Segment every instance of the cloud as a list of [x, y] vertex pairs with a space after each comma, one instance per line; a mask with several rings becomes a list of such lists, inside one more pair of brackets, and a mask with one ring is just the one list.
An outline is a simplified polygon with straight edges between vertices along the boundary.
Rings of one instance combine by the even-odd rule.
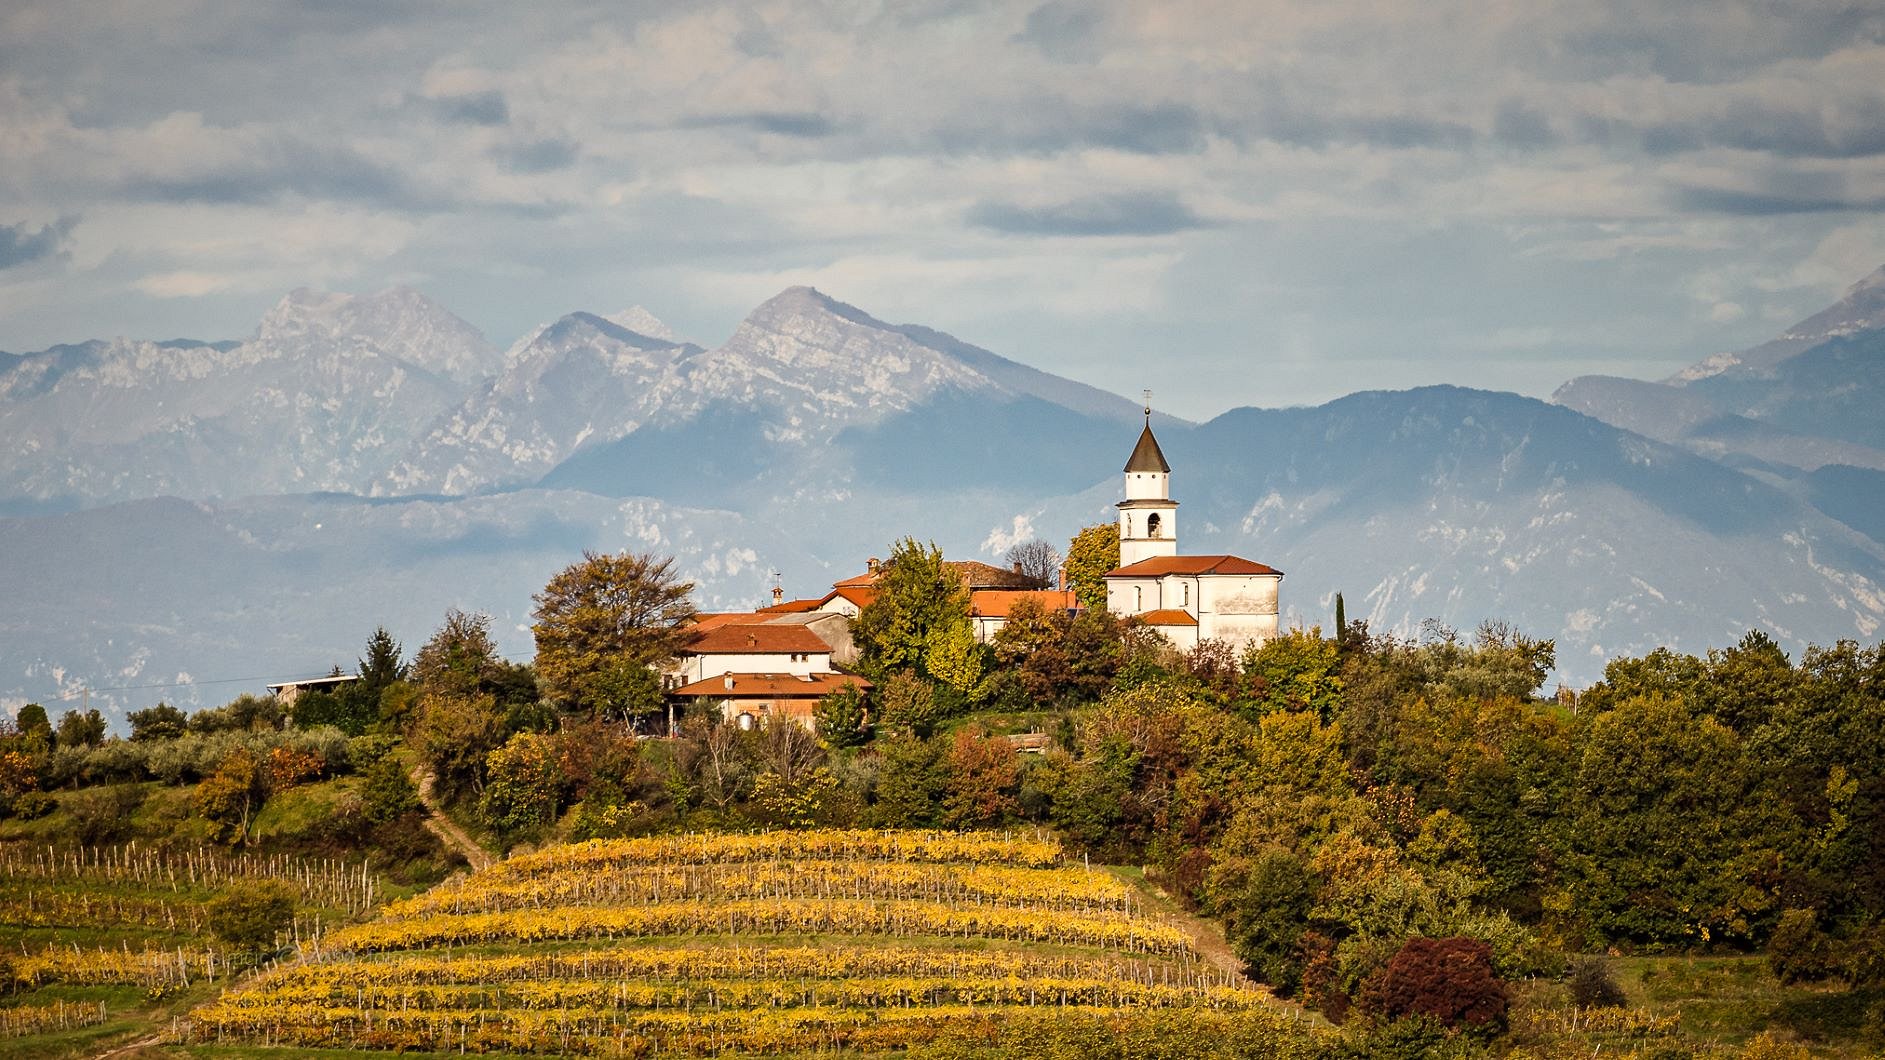
[[1097, 31], [1104, 21], [1104, 12], [1093, 5], [1068, 3], [1063, 0], [1040, 5], [1029, 13], [1023, 30], [1014, 36], [1014, 40], [1033, 46], [1048, 58], [1068, 63], [1090, 61], [1098, 57]]
[[446, 122], [482, 126], [503, 126], [511, 119], [508, 101], [502, 92], [494, 90], [428, 97], [417, 97], [438, 119]]
[[679, 123], [680, 127], [689, 129], [742, 128], [759, 132], [795, 138], [820, 138], [832, 135], [836, 127], [830, 119], [822, 114], [807, 112], [756, 112], [692, 117], [684, 119]]
[[492, 153], [507, 170], [519, 173], [541, 173], [568, 168], [574, 164], [580, 155], [580, 146], [572, 140], [556, 137], [546, 137], [495, 147]]
[[1817, 193], [1810, 189], [1745, 190], [1715, 187], [1676, 185], [1672, 191], [1672, 202], [1682, 211], [1761, 217], [1874, 210], [1885, 208], [1885, 199], [1848, 197], [1841, 194]]
[[1007, 202], [981, 201], [969, 209], [966, 219], [970, 225], [1012, 235], [1075, 236], [1143, 236], [1166, 235], [1202, 227], [1206, 224], [1174, 194], [1162, 192], [1143, 192], [1091, 197], [1043, 206], [1025, 206]]
[[66, 246], [68, 236], [77, 221], [77, 217], [65, 217], [30, 232], [27, 224], [0, 225], [0, 270], [26, 265], [62, 253]]

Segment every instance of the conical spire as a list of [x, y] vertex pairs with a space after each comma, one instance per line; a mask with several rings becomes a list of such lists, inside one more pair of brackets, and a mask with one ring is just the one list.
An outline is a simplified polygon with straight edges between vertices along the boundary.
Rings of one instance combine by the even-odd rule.
[[1169, 474], [1171, 470], [1150, 428], [1148, 408], [1146, 416], [1146, 423], [1124, 470], [1127, 473], [1146, 473], [1153, 472]]

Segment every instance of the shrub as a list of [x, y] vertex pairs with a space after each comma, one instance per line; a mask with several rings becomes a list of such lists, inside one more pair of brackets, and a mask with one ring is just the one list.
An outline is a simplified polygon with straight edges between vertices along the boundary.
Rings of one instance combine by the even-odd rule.
[[1621, 1007], [1627, 1003], [1627, 997], [1614, 977], [1609, 961], [1604, 957], [1595, 955], [1573, 957], [1570, 967], [1569, 992], [1575, 1004], [1584, 1007]]
[[1834, 941], [1818, 926], [1816, 914], [1812, 910], [1790, 909], [1783, 912], [1770, 939], [1767, 951], [1767, 960], [1772, 971], [1781, 982], [1789, 984], [1822, 980], [1837, 974], [1841, 969]]
[[367, 769], [362, 788], [365, 818], [373, 824], [382, 824], [423, 809], [417, 791], [399, 760], [391, 756], [383, 756]]
[[65, 800], [65, 807], [73, 822], [71, 835], [82, 845], [101, 845], [117, 841], [126, 835], [130, 827], [132, 814], [144, 801], [145, 792], [134, 784], [86, 789], [72, 794]]
[[1506, 987], [1493, 973], [1490, 947], [1480, 941], [1462, 937], [1431, 939], [1409, 938], [1382, 969], [1364, 984], [1360, 1001], [1365, 1011], [1391, 1019], [1418, 1016], [1430, 1016], [1450, 1028], [1503, 1028], [1508, 1002]]
[[287, 884], [279, 880], [251, 879], [232, 882], [222, 894], [209, 902], [206, 908], [208, 926], [215, 935], [234, 948], [253, 954], [264, 955], [273, 951], [278, 934], [289, 926], [295, 914], [296, 892]]

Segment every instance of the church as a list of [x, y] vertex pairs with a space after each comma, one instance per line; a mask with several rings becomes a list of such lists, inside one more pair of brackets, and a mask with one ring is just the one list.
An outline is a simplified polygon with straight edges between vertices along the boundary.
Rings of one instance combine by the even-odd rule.
[[1134, 617], [1163, 634], [1182, 650], [1190, 650], [1203, 640], [1219, 639], [1240, 650], [1274, 638], [1278, 630], [1281, 571], [1234, 555], [1179, 555], [1176, 502], [1170, 495], [1171, 470], [1152, 431], [1148, 405], [1145, 426], [1125, 467], [1125, 499], [1119, 502], [1120, 566], [1105, 575], [1108, 611], [1123, 617]]

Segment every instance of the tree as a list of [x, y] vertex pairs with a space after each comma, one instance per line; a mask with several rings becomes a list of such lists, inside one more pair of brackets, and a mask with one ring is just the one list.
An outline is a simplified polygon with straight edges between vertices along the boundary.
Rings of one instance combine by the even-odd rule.
[[1007, 562], [1014, 567], [1038, 589], [1049, 589], [1055, 587], [1060, 572], [1061, 556], [1058, 549], [1049, 542], [1038, 538], [1016, 544], [1009, 549], [1006, 555]]
[[519, 733], [487, 756], [486, 771], [487, 777], [481, 800], [483, 817], [499, 834], [509, 837], [530, 831], [555, 819], [562, 783], [553, 738], [538, 733]]
[[1339, 650], [1334, 642], [1323, 639], [1319, 628], [1305, 630], [1297, 626], [1267, 641], [1248, 655], [1245, 667], [1261, 710], [1313, 711], [1323, 720], [1329, 720], [1340, 700], [1343, 683]]
[[70, 710], [61, 715], [57, 730], [57, 743], [60, 748], [94, 747], [102, 743], [106, 733], [106, 723], [98, 710], [94, 708], [86, 711]]
[[43, 752], [51, 749], [54, 742], [53, 730], [44, 707], [36, 703], [28, 703], [21, 707], [14, 720], [16, 730], [26, 746]]
[[214, 934], [232, 947], [255, 955], [265, 955], [273, 951], [279, 934], [291, 924], [295, 914], [297, 897], [295, 890], [283, 881], [268, 879], [242, 879], [229, 884], [206, 906], [207, 924]]
[[875, 749], [880, 753], [880, 766], [869, 820], [876, 826], [895, 828], [928, 827], [938, 824], [948, 776], [944, 758], [946, 753], [941, 741], [901, 734], [878, 742]]
[[879, 729], [887, 727], [912, 732], [925, 738], [943, 718], [931, 683], [909, 671], [901, 671], [890, 676], [876, 688], [873, 697], [876, 703]]
[[976, 640], [970, 621], [965, 617], [950, 619], [931, 628], [926, 639], [924, 649], [924, 669], [936, 680], [954, 689], [971, 701], [982, 699], [986, 691], [983, 685], [985, 648]]
[[187, 730], [188, 718], [183, 712], [161, 701], [156, 706], [143, 710], [128, 712], [127, 719], [131, 728], [131, 740], [138, 742], [171, 739], [182, 736]]
[[818, 734], [828, 747], [835, 749], [863, 745], [869, 738], [869, 733], [863, 692], [853, 683], [822, 696], [815, 710], [815, 718]]
[[543, 591], [534, 596], [537, 677], [545, 694], [556, 700], [596, 708], [620, 688], [619, 666], [658, 666], [685, 646], [696, 611], [689, 598], [694, 584], [677, 579], [673, 559], [633, 553], [605, 554], [585, 551], [583, 561], [567, 567], [552, 578]]
[[1760, 854], [1762, 800], [1750, 800], [1748, 767], [1735, 734], [1710, 716], [1696, 714], [1683, 701], [1655, 696], [1625, 699], [1591, 721], [1584, 739], [1571, 801], [1569, 877], [1576, 913], [1590, 927], [1592, 941], [1630, 940], [1645, 943], [1684, 944], [1746, 940], [1754, 933], [1753, 917], [1766, 912], [1772, 901], [1757, 883], [1757, 866], [1771, 858]]
[[487, 755], [504, 743], [504, 713], [493, 696], [486, 693], [465, 695], [428, 695], [422, 702], [411, 740], [423, 763], [433, 774], [435, 788], [446, 801], [455, 802], [479, 792], [484, 784]]
[[238, 747], [224, 756], [215, 769], [198, 784], [194, 794], [194, 803], [199, 813], [217, 826], [219, 836], [232, 844], [246, 843], [254, 814], [259, 810], [267, 794], [265, 762], [246, 748]]
[[372, 697], [376, 702], [380, 693], [394, 682], [407, 680], [409, 668], [402, 660], [402, 647], [383, 626], [377, 628], [366, 643], [366, 655], [357, 661], [358, 688]]
[[1104, 609], [1107, 605], [1107, 599], [1104, 575], [1120, 566], [1119, 529], [1116, 523], [1107, 523], [1087, 527], [1078, 532], [1070, 542], [1065, 562], [1068, 584], [1082, 606], [1090, 610]]
[[1383, 969], [1365, 983], [1361, 1000], [1364, 1009], [1391, 1019], [1428, 1016], [1451, 1028], [1467, 1027], [1493, 1029], [1503, 1027], [1509, 1000], [1505, 985], [1493, 973], [1490, 947], [1483, 942], [1463, 937], [1436, 939], [1414, 937], [1407, 940]]
[[495, 644], [489, 634], [490, 616], [480, 613], [467, 613], [452, 607], [447, 611], [444, 623], [417, 653], [411, 668], [411, 675], [424, 696], [476, 694], [499, 660]]
[[663, 693], [659, 676], [651, 667], [627, 658], [617, 658], [588, 679], [589, 704], [598, 719], [619, 719], [625, 727], [632, 726], [636, 719], [659, 710], [663, 702]]
[[853, 630], [860, 650], [863, 668], [875, 677], [923, 664], [932, 630], [968, 620], [968, 599], [959, 579], [944, 564], [941, 551], [932, 543], [920, 546], [914, 538], [906, 538], [894, 546], [875, 583], [877, 595], [853, 620]]
[[1013, 745], [1005, 739], [988, 735], [978, 729], [966, 728], [957, 731], [946, 757], [947, 778], [944, 786], [943, 823], [956, 828], [990, 827], [1009, 823], [1019, 812], [1020, 763]]
[[366, 818], [373, 824], [383, 824], [422, 809], [422, 804], [403, 764], [394, 755], [387, 755], [377, 760], [367, 771], [361, 784]]

